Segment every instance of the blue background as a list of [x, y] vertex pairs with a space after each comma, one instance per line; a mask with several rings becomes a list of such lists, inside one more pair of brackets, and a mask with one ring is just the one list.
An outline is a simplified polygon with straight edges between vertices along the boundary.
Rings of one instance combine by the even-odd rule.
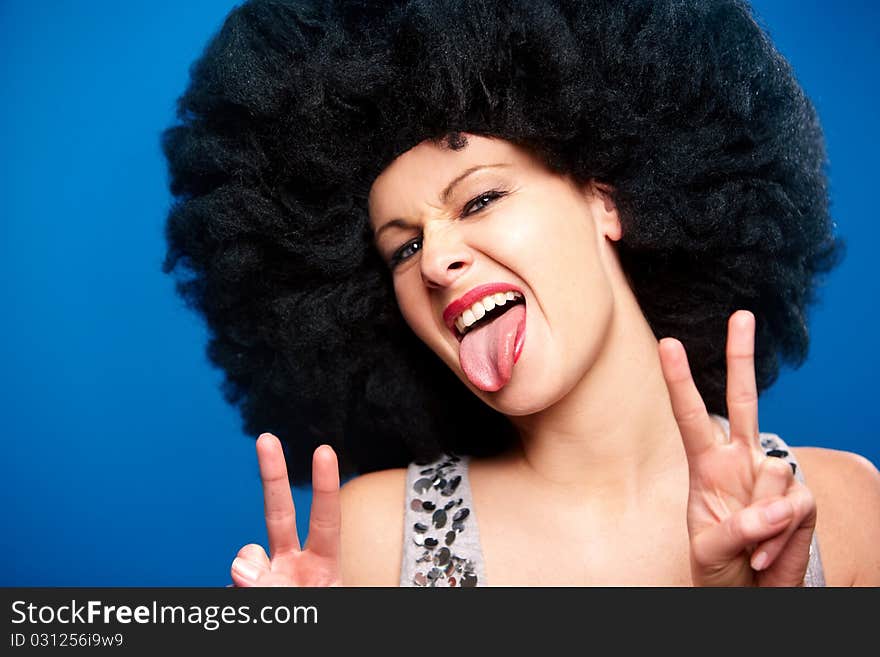
[[[221, 372], [211, 369], [204, 355], [207, 331], [174, 295], [172, 279], [159, 271], [164, 252], [163, 225], [169, 201], [158, 133], [172, 122], [174, 102], [187, 83], [188, 67], [234, 3], [227, 0], [124, 2], [40, 2], [1, 0], [0, 5], [0, 303], [0, 405], [2, 421], [2, 585], [91, 586], [222, 586], [229, 582], [228, 566], [241, 544], [266, 541], [253, 438], [241, 434], [238, 417], [220, 396]], [[816, 105], [826, 130], [834, 216], [850, 247], [844, 263], [832, 275], [812, 316], [812, 352], [798, 371], [786, 370], [760, 403], [761, 426], [797, 445], [813, 445], [858, 452], [880, 465], [880, 403], [876, 401], [878, 300], [875, 160], [878, 154], [877, 83], [879, 10], [874, 3], [758, 1], [755, 8]], [[309, 491], [294, 488], [301, 538], [307, 530]]]

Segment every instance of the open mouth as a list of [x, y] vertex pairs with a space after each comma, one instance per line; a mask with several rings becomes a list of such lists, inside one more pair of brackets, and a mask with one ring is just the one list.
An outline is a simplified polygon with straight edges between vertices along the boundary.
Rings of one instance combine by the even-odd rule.
[[487, 295], [479, 301], [476, 302], [457, 317], [454, 322], [454, 332], [458, 341], [461, 342], [466, 334], [492, 322], [516, 306], [525, 304], [524, 296], [519, 291], [507, 291]]
[[520, 292], [496, 286], [497, 292], [492, 292], [491, 288], [483, 290], [478, 288], [470, 293], [470, 299], [477, 299], [463, 310], [458, 316], [447, 320], [459, 343], [459, 363], [465, 376], [478, 389], [489, 392], [499, 391], [511, 380], [513, 369], [523, 350], [526, 328], [526, 312], [524, 295]]

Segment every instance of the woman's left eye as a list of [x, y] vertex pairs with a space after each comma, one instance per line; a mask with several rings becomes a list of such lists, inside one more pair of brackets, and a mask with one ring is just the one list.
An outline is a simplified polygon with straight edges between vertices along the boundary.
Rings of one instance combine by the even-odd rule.
[[462, 215], [468, 215], [481, 210], [493, 201], [500, 197], [504, 196], [504, 192], [497, 190], [492, 190], [481, 194], [466, 203], [462, 211]]

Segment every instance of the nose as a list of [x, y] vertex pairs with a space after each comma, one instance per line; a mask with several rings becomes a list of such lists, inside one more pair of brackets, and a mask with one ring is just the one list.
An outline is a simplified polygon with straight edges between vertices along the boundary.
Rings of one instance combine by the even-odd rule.
[[427, 287], [434, 289], [448, 287], [459, 277], [465, 273], [472, 264], [472, 252], [461, 238], [460, 231], [456, 230], [455, 224], [444, 222], [433, 223], [429, 222], [424, 227], [420, 262], [422, 279]]

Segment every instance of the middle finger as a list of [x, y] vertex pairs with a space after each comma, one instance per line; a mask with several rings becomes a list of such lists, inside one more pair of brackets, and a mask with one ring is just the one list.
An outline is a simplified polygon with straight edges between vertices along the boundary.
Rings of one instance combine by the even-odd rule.
[[341, 507], [338, 462], [335, 452], [330, 446], [324, 445], [315, 450], [313, 457], [313, 494], [310, 519], [310, 526], [306, 547], [318, 554], [334, 560], [339, 556], [341, 533]]
[[730, 439], [743, 441], [753, 448], [757, 445], [758, 431], [758, 412], [754, 357], [755, 317], [750, 311], [740, 310], [732, 315], [728, 321], [727, 354], [727, 402], [730, 425]]

